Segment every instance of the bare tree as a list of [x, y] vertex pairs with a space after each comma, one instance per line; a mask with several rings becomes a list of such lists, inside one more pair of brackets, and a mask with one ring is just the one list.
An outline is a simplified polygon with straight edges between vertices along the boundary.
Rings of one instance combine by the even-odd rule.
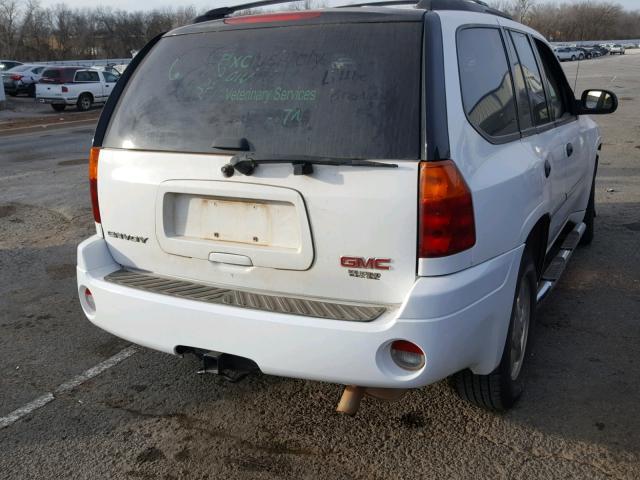
[[514, 14], [514, 18], [518, 21], [522, 23], [526, 23], [533, 8], [535, 4], [535, 0], [514, 0], [514, 4], [513, 8]]
[[[42, 7], [38, 0], [0, 0], [0, 57], [39, 61], [64, 59], [129, 57], [132, 50], [140, 50], [152, 37], [176, 27], [189, 23], [200, 13], [193, 7], [183, 7], [130, 12], [103, 7], [72, 9], [63, 3], [50, 7]], [[492, 6], [508, 13], [518, 20], [533, 27], [551, 40], [560, 41], [579, 40], [640, 39], [640, 11], [625, 11], [618, 4], [603, 0], [580, 0], [570, 4], [561, 4], [540, 0], [493, 0]], [[328, 6], [327, 0], [301, 0], [293, 3], [240, 13], [261, 13], [267, 11], [296, 9], [300, 10], [322, 8]]]

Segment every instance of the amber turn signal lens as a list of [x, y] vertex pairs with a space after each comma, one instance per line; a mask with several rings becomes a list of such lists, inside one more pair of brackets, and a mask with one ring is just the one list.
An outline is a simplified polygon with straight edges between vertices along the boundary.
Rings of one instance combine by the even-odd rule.
[[95, 222], [101, 223], [101, 219], [98, 200], [98, 164], [100, 149], [96, 147], [92, 147], [90, 151], [89, 160], [89, 180], [92, 209]]

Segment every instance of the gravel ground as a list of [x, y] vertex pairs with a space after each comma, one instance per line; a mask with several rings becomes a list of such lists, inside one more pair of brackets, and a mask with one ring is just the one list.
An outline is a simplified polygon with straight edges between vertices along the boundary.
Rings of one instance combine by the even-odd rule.
[[[212, 376], [196, 376], [197, 362], [142, 349], [128, 359], [0, 431], [0, 479], [61, 478], [211, 478], [239, 479], [312, 478], [531, 478], [640, 478], [640, 363], [640, 250], [640, 54], [581, 63], [577, 90], [605, 86], [619, 93], [621, 104], [618, 114], [599, 118], [606, 138], [597, 181], [597, 235], [591, 247], [578, 249], [559, 286], [541, 308], [527, 391], [515, 409], [504, 415], [489, 414], [461, 402], [444, 382], [411, 392], [395, 404], [366, 399], [356, 418], [342, 417], [333, 412], [342, 389], [336, 385], [256, 375], [234, 385]], [[93, 327], [83, 316], [77, 302], [74, 276], [75, 246], [93, 230], [86, 185], [86, 156], [92, 134], [88, 127], [66, 127], [53, 132], [0, 137], [0, 407], [0, 418], [125, 348], [128, 344]], [[564, 64], [571, 78], [578, 64]]]

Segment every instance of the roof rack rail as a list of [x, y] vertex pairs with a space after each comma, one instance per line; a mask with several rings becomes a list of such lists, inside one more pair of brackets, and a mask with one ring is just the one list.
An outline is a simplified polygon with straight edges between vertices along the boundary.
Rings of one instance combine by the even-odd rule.
[[[338, 8], [372, 6], [415, 5], [417, 9], [434, 10], [449, 10], [472, 11], [482, 13], [487, 13], [511, 19], [509, 15], [496, 9], [489, 7], [488, 4], [481, 0], [417, 0], [412, 1], [408, 0], [391, 0], [387, 1], [371, 2], [342, 5]], [[262, 0], [231, 6], [221, 7], [210, 10], [194, 19], [193, 23], [199, 23], [212, 20], [216, 20], [224, 18], [238, 11], [254, 8], [280, 4], [293, 3], [299, 0]]]
[[221, 7], [210, 10], [194, 19], [192, 23], [199, 23], [212, 20], [216, 20], [224, 18], [238, 11], [254, 8], [287, 3], [293, 3], [300, 0], [262, 0], [241, 4], [233, 6]]
[[470, 11], [481, 13], [486, 13], [491, 14], [505, 18], [512, 19], [509, 15], [499, 10], [492, 8], [485, 2], [481, 0], [418, 0], [414, 1], [402, 0], [390, 0], [377, 2], [373, 1], [369, 2], [354, 4], [341, 5], [340, 8], [368, 6], [386, 6], [414, 4], [417, 9], [422, 9], [431, 11], [438, 10], [447, 10]]

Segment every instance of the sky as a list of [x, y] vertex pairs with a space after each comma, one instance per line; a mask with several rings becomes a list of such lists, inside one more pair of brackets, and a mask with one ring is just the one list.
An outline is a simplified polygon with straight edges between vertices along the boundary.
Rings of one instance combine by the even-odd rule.
[[[245, 3], [252, 0], [186, 0], [179, 2], [167, 0], [110, 0], [107, 2], [101, 2], [82, 0], [41, 0], [41, 5], [46, 6], [54, 5], [60, 3], [64, 3], [71, 7], [83, 7], [106, 6], [116, 9], [132, 10], [148, 10], [156, 8], [184, 6], [194, 5], [198, 10], [215, 8], [219, 6], [236, 5], [234, 4]], [[620, 4], [627, 9], [636, 9], [640, 10], [640, 0], [607, 0]], [[350, 3], [357, 3], [367, 0], [328, 0], [331, 5], [342, 5]], [[573, 3], [573, 0], [554, 0], [559, 3]]]

